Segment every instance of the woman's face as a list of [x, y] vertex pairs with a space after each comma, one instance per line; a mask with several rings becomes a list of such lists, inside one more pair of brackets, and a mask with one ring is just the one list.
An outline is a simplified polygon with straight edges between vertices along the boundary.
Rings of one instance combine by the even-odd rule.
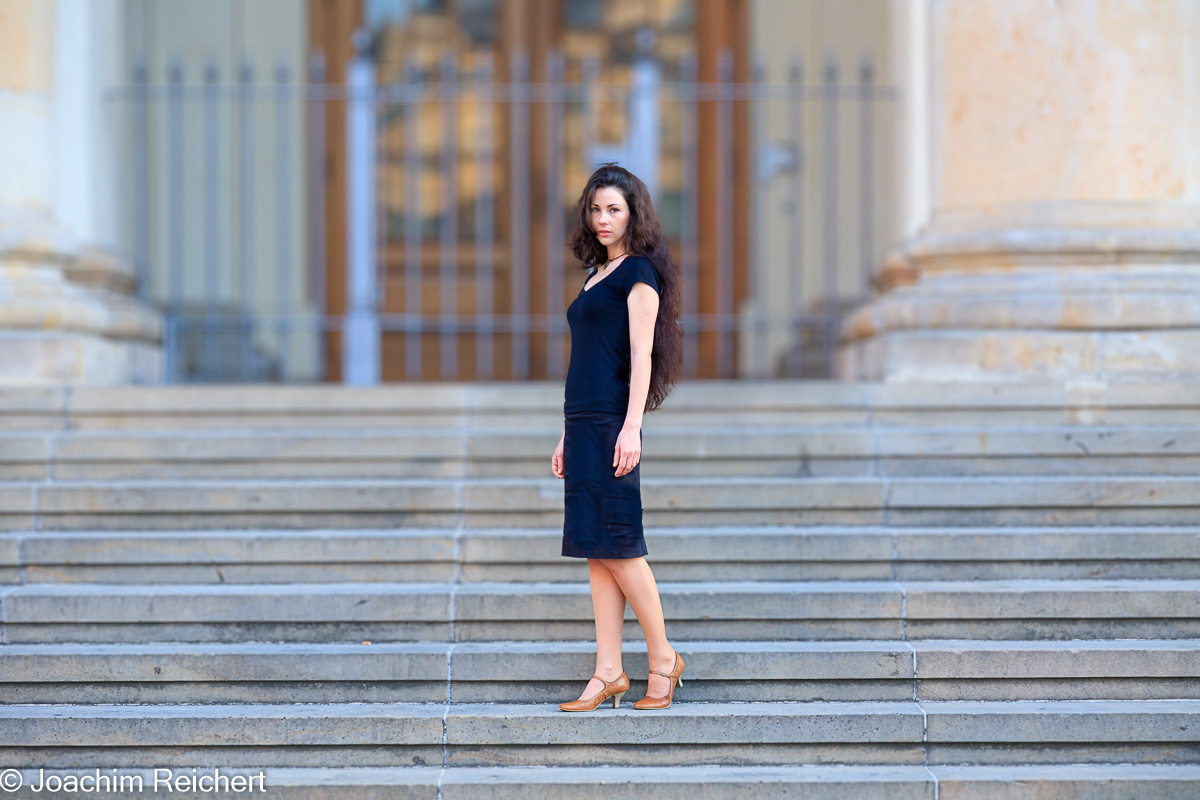
[[601, 244], [607, 246], [619, 245], [624, 239], [629, 217], [629, 211], [622, 192], [614, 187], [599, 187], [594, 194], [590, 210], [591, 227]]

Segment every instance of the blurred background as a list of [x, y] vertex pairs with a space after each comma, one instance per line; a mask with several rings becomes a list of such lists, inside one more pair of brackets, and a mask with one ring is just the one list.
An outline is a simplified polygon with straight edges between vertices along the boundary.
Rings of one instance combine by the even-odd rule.
[[592, 169], [614, 160], [648, 184], [684, 277], [686, 377], [830, 377], [839, 319], [865, 297], [887, 244], [908, 232], [924, 213], [916, 137], [903, 135], [906, 95], [899, 89], [920, 54], [921, 3], [886, 0], [210, 0], [13, 0], [2, 11], [10, 28], [22, 24], [53, 64], [56, 92], [82, 96], [80, 118], [53, 130], [77, 156], [71, 231], [109, 247], [136, 275], [136, 295], [162, 314], [163, 377], [166, 382], [523, 380], [564, 377], [570, 348], [564, 311], [585, 278], [566, 246], [574, 205]]
[[0, 380], [11, 383], [554, 381], [565, 377], [570, 347], [565, 311], [585, 277], [567, 247], [574, 203], [595, 166], [616, 161], [648, 184], [683, 276], [684, 379], [1034, 379], [1076, 376], [1200, 374], [1200, 149], [1197, 0], [1022, 0], [105, 0], [6, 0], [0, 7], [0, 250]]

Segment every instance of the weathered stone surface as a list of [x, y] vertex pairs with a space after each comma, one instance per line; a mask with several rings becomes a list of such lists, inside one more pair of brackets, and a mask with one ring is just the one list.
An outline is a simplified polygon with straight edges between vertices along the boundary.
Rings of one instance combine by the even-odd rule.
[[129, 295], [131, 287], [125, 282], [105, 279], [120, 269], [112, 255], [97, 258], [63, 236], [53, 241], [39, 240], [34, 234], [19, 242], [11, 232], [0, 239], [0, 383], [12, 386], [45, 386], [91, 384], [159, 383], [162, 378], [163, 315]]
[[367, 586], [351, 583], [304, 587], [264, 584], [241, 586], [183, 586], [32, 584], [18, 588], [5, 597], [4, 612], [6, 624], [101, 623], [168, 623], [308, 622], [429, 621], [449, 619], [449, 595], [426, 584], [384, 584]]
[[453, 705], [446, 718], [449, 745], [502, 744], [590, 744], [595, 743], [632, 744], [655, 742], [678, 744], [717, 742], [743, 743], [838, 742], [918, 742], [922, 734], [922, 715], [914, 704], [855, 703], [847, 704], [755, 704], [684, 704], [664, 710], [670, 713], [617, 709], [614, 713], [594, 715], [585, 720], [563, 714], [555, 706], [518, 704], [477, 706]]
[[240, 681], [268, 682], [293, 680], [316, 681], [405, 681], [428, 680], [446, 682], [448, 643], [420, 643], [337, 644], [285, 643], [194, 644], [106, 644], [8, 645], [0, 651], [5, 683], [44, 681], [56, 683], [152, 681], [160, 683], [181, 682]]
[[906, 584], [906, 613], [910, 619], [1045, 619], [1071, 618], [1086, 619], [1134, 618], [1157, 619], [1169, 618], [1200, 619], [1200, 581], [972, 581], [965, 582], [926, 583], [920, 582]]
[[388, 530], [311, 530], [302, 532], [258, 531], [204, 531], [190, 532], [158, 531], [140, 534], [88, 533], [28, 534], [22, 538], [26, 565], [148, 565], [156, 567], [169, 564], [219, 565], [254, 564], [316, 564], [389, 561], [423, 563], [454, 560], [453, 533], [446, 531]]
[[28, 530], [33, 528], [36, 514], [35, 489], [33, 485], [12, 485], [8, 486], [0, 485], [0, 531]]
[[104, 705], [71, 706], [69, 715], [55, 707], [0, 706], [0, 747], [40, 747], [70, 741], [82, 747], [143, 747], [151, 745], [265, 746], [412, 744], [441, 742], [443, 706], [439, 704], [413, 704], [261, 705], [134, 706]]
[[928, 740], [932, 742], [1021, 742], [1026, 743], [1049, 742], [1200, 742], [1197, 724], [1200, 719], [1200, 702], [1192, 700], [1165, 700], [1161, 701], [1034, 701], [1011, 703], [957, 701], [953, 702], [925, 701], [920, 704], [928, 716]]
[[1094, 561], [1109, 559], [1126, 561], [1192, 559], [1200, 555], [1200, 528], [1105, 527], [1101, 528], [1058, 528], [910, 530], [900, 531], [896, 540], [899, 558], [904, 561], [988, 561], [1081, 560]]
[[1124, 798], [1161, 798], [1165, 800], [1190, 800], [1200, 789], [1200, 767], [1194, 765], [1138, 764], [1055, 764], [1051, 766], [992, 766], [942, 765], [932, 766], [928, 769], [938, 782], [938, 795], [941, 800], [1016, 800], [1030, 797], [1031, 793], [1046, 800], [1117, 800]]
[[[1200, 529], [1150, 519], [1114, 525], [1122, 513], [1194, 515], [1190, 473], [1130, 472], [1196, 450], [1189, 427], [1144, 424], [1188, 409], [1187, 398], [1168, 392], [1112, 399], [1107, 388], [1081, 385], [1065, 388], [1007, 387], [975, 403], [936, 391], [875, 387], [853, 402], [881, 402], [869, 426], [775, 427], [774, 414], [794, 415], [785, 396], [744, 414], [746, 453], [813, 469], [806, 474], [704, 472], [705, 463], [737, 454], [725, 420], [712, 436], [664, 435], [671, 459], [647, 460], [645, 528], [672, 641], [686, 657], [690, 678], [665, 714], [628, 708], [645, 689], [646, 650], [632, 608], [624, 613], [625, 660], [634, 687], [621, 709], [566, 716], [554, 704], [576, 696], [596, 665], [585, 563], [560, 558], [561, 482], [531, 473], [540, 452], [526, 433], [503, 432], [503, 402], [489, 419], [496, 429], [370, 431], [389, 409], [349, 411], [331, 393], [328, 408], [288, 409], [287, 392], [258, 394], [270, 432], [229, 430], [235, 406], [205, 417], [201, 401], [180, 410], [215, 425], [208, 435], [172, 433], [184, 416], [148, 422], [147, 431], [39, 433], [11, 438], [14, 464], [44, 441], [56, 481], [6, 487], [28, 495], [31, 527], [8, 535], [11, 585], [0, 591], [0, 677], [11, 706], [56, 710], [121, 702], [133, 708], [324, 706], [334, 720], [321, 730], [266, 717], [210, 723], [195, 716], [171, 730], [166, 714], [143, 725], [146, 740], [106, 750], [113, 765], [208, 759], [216, 746], [229, 766], [448, 764], [431, 785], [414, 771], [396, 779], [395, 797], [441, 788], [445, 796], [584, 797], [611, 786], [564, 777], [568, 770], [630, 770], [629, 791], [716, 797], [745, 785], [754, 797], [932, 797], [937, 764], [1087, 763], [1195, 761], [1200, 745], [1181, 730], [1196, 713]], [[1197, 781], [1145, 775], [1109, 779], [1029, 773], [1038, 790], [1068, 796], [1145, 786], [1186, 797]], [[40, 739], [34, 746], [0, 745], [5, 764], [79, 766], [99, 745], [65, 748]], [[390, 722], [353, 722], [340, 711], [362, 704], [401, 713], [418, 706], [422, 736], [410, 739]], [[1077, 525], [970, 525], [976, 514], [1007, 520], [1066, 512], [1096, 516]], [[449, 470], [444, 476], [377, 480], [361, 472], [403, 463]], [[654, 770], [714, 766], [723, 779], [701, 784], [656, 779]], [[1001, 780], [978, 770], [947, 783], [959, 792], [1000, 792]], [[76, 419], [125, 425], [156, 414], [152, 404], [123, 417], [119, 407]], [[536, 765], [540, 781], [481, 775], [498, 764]], [[90, 730], [127, 744], [140, 724], [133, 717]], [[343, 436], [291, 427], [304, 419], [346, 422]], [[162, 477], [172, 469], [233, 470], [216, 480]], [[991, 422], [1026, 413], [1054, 421], [1015, 429]], [[796, 770], [743, 785], [735, 769]], [[77, 718], [58, 731], [65, 741], [92, 722]], [[814, 765], [844, 763], [858, 778]], [[816, 523], [829, 513], [858, 524]], [[304, 463], [309, 478], [280, 477]], [[1128, 412], [1137, 427], [1110, 421]], [[820, 460], [846, 474], [821, 474]], [[20, 730], [47, 732], [28, 718]]]
[[[711, 582], [707, 583], [659, 584], [664, 613], [673, 619], [711, 620], [728, 619], [755, 620], [786, 619], [876, 619], [899, 615], [900, 590], [892, 585], [875, 583], [827, 583]], [[456, 618], [466, 621], [499, 620], [592, 620], [593, 614], [588, 586], [575, 584], [462, 584], [455, 595]], [[627, 615], [632, 618], [632, 610], [627, 608]]]
[[850, 768], [817, 766], [780, 767], [693, 766], [689, 767], [663, 767], [541, 768], [504, 767], [490, 768], [450, 768], [441, 784], [444, 800], [463, 800], [485, 796], [493, 800], [517, 800], [521, 798], [560, 798], [564, 800], [594, 800], [653, 796], [661, 800], [727, 800], [732, 797], [753, 797], [757, 800], [817, 800], [934, 800], [932, 779], [922, 767], [878, 766]]
[[1200, 675], [1200, 643], [1195, 640], [1128, 640], [993, 642], [969, 641], [913, 641], [917, 675], [922, 679], [957, 678], [985, 679], [989, 678], [1018, 679], [1054, 677], [1063, 678], [1156, 676], [1185, 678]]
[[[689, 673], [702, 676], [698, 681], [733, 680], [833, 680], [851, 676], [863, 680], [898, 680], [912, 677], [913, 658], [909, 648], [898, 642], [691, 642], [678, 648], [687, 661]], [[504, 643], [459, 643], [452, 652], [454, 681], [493, 681], [512, 680], [518, 675], [524, 680], [558, 680], [587, 668], [589, 657], [594, 667], [594, 646], [588, 643], [536, 642], [508, 642]], [[630, 664], [625, 667], [628, 674], [645, 677], [645, 645], [628, 654]]]

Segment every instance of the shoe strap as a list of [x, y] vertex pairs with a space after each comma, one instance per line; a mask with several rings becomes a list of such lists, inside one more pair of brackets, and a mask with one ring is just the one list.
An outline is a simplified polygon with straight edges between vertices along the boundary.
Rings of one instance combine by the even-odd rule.
[[607, 681], [597, 674], [592, 676], [600, 680], [607, 688], [610, 684], [614, 684], [620, 681], [620, 676], [616, 679], [612, 681]]
[[[672, 674], [660, 672], [655, 670], [648, 670], [652, 673], [661, 675], [665, 677], [672, 678], [677, 677]], [[679, 664], [678, 663], [678, 653], [676, 653], [675, 665]], [[674, 664], [673, 667], [674, 670]]]

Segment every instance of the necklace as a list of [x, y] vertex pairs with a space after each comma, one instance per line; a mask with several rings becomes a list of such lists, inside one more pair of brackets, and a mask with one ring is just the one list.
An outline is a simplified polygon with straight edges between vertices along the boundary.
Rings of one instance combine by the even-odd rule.
[[599, 268], [599, 272], [603, 272], [614, 259], [627, 254], [623, 251], [622, 253], [615, 257], [608, 259], [603, 266]]

